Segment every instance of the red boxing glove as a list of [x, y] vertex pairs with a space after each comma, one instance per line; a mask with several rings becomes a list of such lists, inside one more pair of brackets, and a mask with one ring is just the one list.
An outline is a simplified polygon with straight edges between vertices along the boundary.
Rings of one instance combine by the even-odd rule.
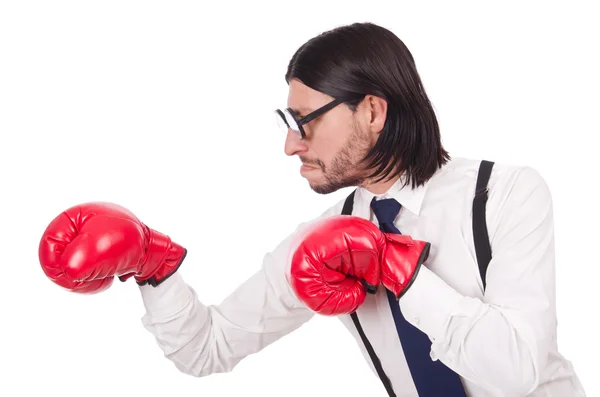
[[288, 281], [299, 300], [312, 310], [323, 315], [340, 315], [352, 313], [364, 302], [367, 293], [375, 293], [378, 285], [382, 284], [399, 299], [414, 280], [420, 266], [429, 257], [430, 243], [413, 239], [406, 235], [384, 233], [373, 223], [355, 216], [340, 215], [327, 218], [312, 225], [308, 231], [303, 233], [302, 240], [293, 253]]
[[146, 226], [132, 213], [123, 207], [110, 203], [85, 203], [68, 209], [59, 215], [48, 225], [40, 241], [38, 254], [41, 266], [47, 277], [55, 283], [71, 291], [82, 293], [95, 293], [103, 291], [112, 285], [115, 275], [123, 281], [133, 276], [140, 285], [148, 284], [156, 286], [165, 280], [179, 268], [187, 252], [185, 248], [172, 242], [169, 237]]

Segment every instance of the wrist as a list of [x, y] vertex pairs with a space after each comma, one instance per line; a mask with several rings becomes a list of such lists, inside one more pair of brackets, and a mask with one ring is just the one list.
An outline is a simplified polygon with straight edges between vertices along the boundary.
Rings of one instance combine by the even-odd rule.
[[169, 318], [182, 311], [182, 308], [187, 306], [195, 297], [194, 292], [184, 281], [182, 277], [179, 273], [175, 273], [157, 287], [153, 287], [148, 284], [138, 287], [142, 297], [145, 310], [147, 314], [150, 318], [159, 319]]
[[423, 267], [423, 262], [419, 261], [416, 265], [411, 277], [410, 278], [405, 286], [397, 293], [395, 293], [396, 299], [397, 300], [398, 300], [405, 295], [408, 290], [412, 287], [416, 280], [419, 274], [420, 269]]
[[407, 291], [399, 301], [400, 306], [405, 317], [409, 322], [434, 339], [441, 340], [443, 336], [452, 312], [463, 302], [464, 297], [433, 272], [425, 266], [422, 266], [412, 286]]

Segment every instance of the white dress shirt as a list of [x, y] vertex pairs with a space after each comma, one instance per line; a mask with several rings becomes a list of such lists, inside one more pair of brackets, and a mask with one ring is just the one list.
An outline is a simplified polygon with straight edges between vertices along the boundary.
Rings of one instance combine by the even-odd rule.
[[[441, 169], [423, 186], [412, 190], [409, 186], [402, 188], [400, 180], [379, 198], [393, 197], [403, 206], [394, 223], [402, 233], [431, 243], [430, 255], [413, 284], [400, 300], [401, 309], [408, 321], [427, 334], [432, 342], [431, 358], [440, 360], [459, 374], [469, 397], [507, 396], [554, 397], [577, 397], [586, 396], [571, 363], [558, 352], [556, 334], [554, 226], [551, 194], [543, 178], [534, 169], [495, 163], [488, 186], [487, 225], [492, 251], [492, 259], [488, 266], [485, 295], [478, 268], [473, 239], [471, 213], [479, 160], [454, 159]], [[177, 274], [156, 288], [149, 286], [140, 287], [146, 312], [142, 320], [168, 358], [183, 372], [195, 376], [231, 371], [239, 361], [296, 329], [313, 317], [313, 313], [298, 301], [286, 281], [289, 257], [306, 223], [266, 255], [260, 269], [218, 305], [205, 305], [199, 301], [194, 290]], [[381, 288], [376, 295], [369, 295], [357, 312], [364, 331], [381, 361], [398, 397], [418, 397], [406, 363], [385, 292]], [[369, 207], [374, 194], [359, 187], [355, 196], [353, 215], [378, 223]], [[356, 340], [371, 368], [376, 371], [349, 315], [339, 318]], [[316, 219], [341, 214], [342, 200]]]

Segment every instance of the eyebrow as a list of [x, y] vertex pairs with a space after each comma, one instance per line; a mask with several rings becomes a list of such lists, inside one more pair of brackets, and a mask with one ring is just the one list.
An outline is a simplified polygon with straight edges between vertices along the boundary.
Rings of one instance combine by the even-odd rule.
[[308, 114], [312, 112], [312, 109], [310, 108], [304, 107], [300, 107], [296, 108], [292, 107], [291, 108], [295, 113], [300, 114]]

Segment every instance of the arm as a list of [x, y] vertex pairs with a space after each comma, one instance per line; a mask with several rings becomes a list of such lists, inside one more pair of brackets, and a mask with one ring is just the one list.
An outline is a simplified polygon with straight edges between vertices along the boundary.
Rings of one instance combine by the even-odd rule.
[[167, 358], [183, 373], [199, 377], [221, 372], [229, 372], [245, 357], [258, 351], [299, 327], [315, 315], [296, 299], [289, 286], [284, 275], [291, 236], [266, 255], [261, 269], [235, 290], [220, 305], [205, 305], [199, 301], [194, 290], [184, 282], [180, 274], [176, 273], [157, 288], [143, 285], [140, 289], [146, 311], [142, 321], [144, 326], [154, 337]]
[[521, 170], [510, 187], [499, 212], [489, 215], [493, 223], [497, 225], [491, 241], [493, 255], [487, 275], [487, 288], [483, 300], [462, 295], [426, 268], [422, 268], [413, 285], [399, 301], [407, 320], [430, 336], [434, 356], [461, 375], [485, 389], [504, 395], [523, 396], [534, 390], [539, 383], [540, 372], [546, 362], [549, 349], [553, 342], [556, 328], [554, 262], [554, 231], [551, 196], [543, 179], [532, 169], [526, 168]]

